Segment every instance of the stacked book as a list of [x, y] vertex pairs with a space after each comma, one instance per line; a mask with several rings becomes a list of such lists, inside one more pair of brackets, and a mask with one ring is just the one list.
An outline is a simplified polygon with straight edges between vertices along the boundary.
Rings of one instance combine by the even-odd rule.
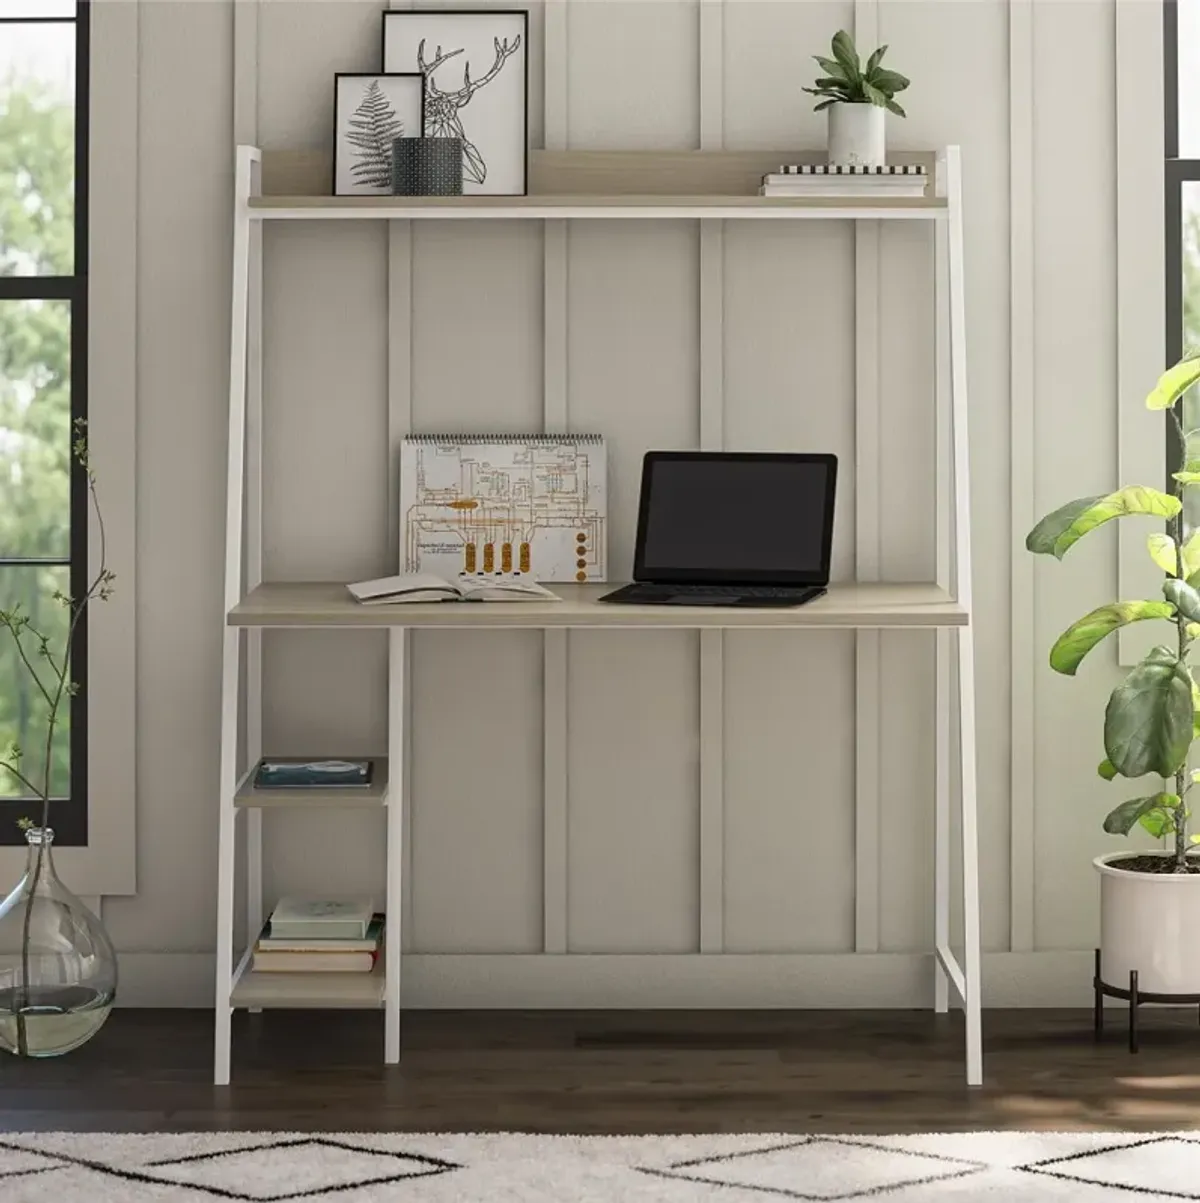
[[895, 165], [872, 167], [825, 165], [784, 165], [776, 172], [763, 176], [759, 195], [771, 197], [878, 198], [915, 198], [925, 196], [928, 173], [923, 165]]
[[325, 901], [285, 898], [277, 905], [256, 944], [253, 957], [253, 969], [257, 972], [338, 973], [370, 973], [374, 968], [382, 947], [384, 915], [376, 913], [371, 899]]

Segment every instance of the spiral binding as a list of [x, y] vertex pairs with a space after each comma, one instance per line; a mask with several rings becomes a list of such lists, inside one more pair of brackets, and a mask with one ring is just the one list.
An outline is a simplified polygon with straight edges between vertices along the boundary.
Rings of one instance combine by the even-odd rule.
[[562, 434], [540, 433], [512, 434], [461, 434], [434, 433], [406, 436], [403, 442], [422, 445], [460, 445], [483, 444], [516, 445], [528, 443], [557, 444], [567, 445], [576, 444], [601, 445], [604, 436], [593, 434]]

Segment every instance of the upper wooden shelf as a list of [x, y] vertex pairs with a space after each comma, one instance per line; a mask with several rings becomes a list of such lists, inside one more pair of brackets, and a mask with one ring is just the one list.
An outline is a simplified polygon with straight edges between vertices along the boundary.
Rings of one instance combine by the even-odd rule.
[[966, 625], [968, 614], [945, 590], [931, 583], [873, 583], [832, 585], [825, 596], [798, 608], [693, 607], [614, 605], [597, 601], [616, 584], [556, 585], [549, 587], [563, 599], [558, 602], [430, 603], [390, 605], [361, 605], [339, 583], [272, 583], [258, 586], [228, 614], [228, 625], [240, 627], [424, 628], [525, 629], [569, 628], [782, 629], [809, 628], [930, 628]]
[[946, 213], [945, 198], [934, 195], [935, 156], [930, 153], [896, 153], [895, 163], [924, 165], [929, 173], [926, 196], [911, 198], [759, 197], [761, 177], [786, 162], [822, 162], [818, 152], [774, 151], [730, 152], [531, 152], [528, 196], [412, 197], [383, 196], [331, 197], [331, 168], [328, 156], [314, 152], [263, 152], [259, 194], [250, 200], [251, 215], [261, 219], [599, 219], [704, 218], [831, 219], [936, 219]]

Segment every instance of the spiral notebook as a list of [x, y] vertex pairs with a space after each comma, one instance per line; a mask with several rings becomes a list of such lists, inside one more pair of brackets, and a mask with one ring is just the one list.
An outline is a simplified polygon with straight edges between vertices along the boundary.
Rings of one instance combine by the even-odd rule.
[[523, 577], [550, 583], [604, 582], [607, 578], [607, 521], [606, 450], [601, 435], [506, 435], [428, 434], [403, 439], [400, 460], [400, 561], [402, 574], [433, 573], [449, 580], [460, 574]]

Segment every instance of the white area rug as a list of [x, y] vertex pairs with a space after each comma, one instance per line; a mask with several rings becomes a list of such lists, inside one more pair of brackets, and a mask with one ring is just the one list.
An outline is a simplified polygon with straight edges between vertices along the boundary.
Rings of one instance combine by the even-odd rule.
[[518, 1135], [229, 1133], [140, 1135], [46, 1133], [0, 1136], [0, 1199], [5, 1203], [189, 1203], [304, 1200], [314, 1203], [727, 1203], [769, 1203], [773, 1200], [886, 1200], [890, 1203], [970, 1203], [974, 1201], [1109, 1203], [1200, 1199], [1200, 1134], [1102, 1134], [990, 1133], [871, 1137], [800, 1137], [781, 1135], [583, 1138]]

